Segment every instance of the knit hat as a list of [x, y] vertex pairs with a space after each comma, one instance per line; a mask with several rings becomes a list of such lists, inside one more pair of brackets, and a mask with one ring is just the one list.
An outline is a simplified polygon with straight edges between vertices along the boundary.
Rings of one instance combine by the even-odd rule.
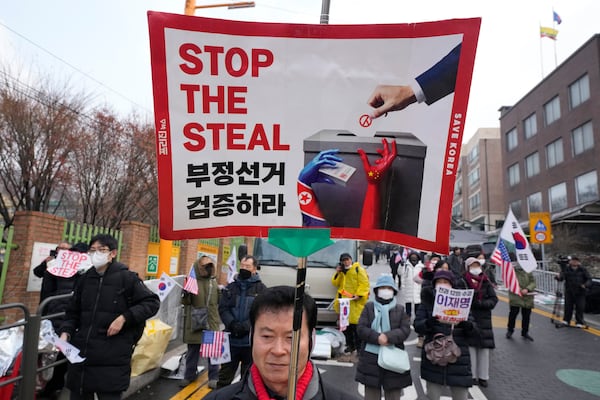
[[344, 260], [345, 259], [352, 259], [352, 256], [348, 253], [342, 253], [340, 256], [340, 262]]
[[376, 290], [381, 287], [392, 287], [396, 295], [398, 292], [398, 288], [394, 280], [391, 275], [385, 274], [384, 275], [380, 275], [377, 280], [375, 285], [373, 287], [374, 293], [377, 293]]
[[480, 265], [481, 265], [481, 261], [478, 259], [474, 257], [470, 257], [466, 259], [465, 264], [466, 268], [468, 269], [473, 263], [477, 263]]
[[454, 276], [452, 272], [451, 271], [441, 270], [437, 270], [435, 274], [433, 279], [432, 282], [435, 288], [435, 282], [439, 279], [445, 279], [452, 283], [453, 285], [454, 281]]

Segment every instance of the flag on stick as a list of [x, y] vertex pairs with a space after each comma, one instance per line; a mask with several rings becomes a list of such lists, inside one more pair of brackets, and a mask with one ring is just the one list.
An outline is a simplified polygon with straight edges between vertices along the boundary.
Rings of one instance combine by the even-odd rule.
[[203, 357], [214, 357], [212, 358], [220, 357], [223, 349], [224, 332], [220, 331], [203, 331], [201, 348], [200, 349], [200, 356]]
[[198, 293], [198, 287], [196, 275], [194, 265], [192, 265], [189, 273], [184, 284], [184, 285], [183, 289], [195, 295], [199, 294]]
[[558, 14], [554, 10], [553, 13], [553, 21], [554, 21], [558, 24], [560, 25], [562, 21], [562, 20]]
[[234, 281], [234, 278], [237, 271], [237, 265], [236, 250], [234, 246], [231, 251], [231, 253], [228, 259], [227, 260], [228, 269], [227, 278], [227, 282], [230, 283]]
[[549, 38], [553, 40], [556, 40], [558, 34], [558, 30], [548, 27], [540, 27], [540, 37], [545, 37]]
[[523, 231], [519, 223], [510, 209], [509, 210], [502, 228], [500, 235], [500, 237], [506, 241], [515, 245], [517, 261], [522, 268], [527, 272], [531, 272], [537, 268], [537, 262], [533, 254]]
[[169, 275], [163, 272], [160, 277], [158, 282], [157, 293], [159, 297], [161, 302], [165, 299], [172, 289], [177, 285], [178, 285], [176, 281], [172, 279]]
[[499, 238], [495, 249], [491, 256], [491, 261], [501, 267], [502, 277], [504, 284], [508, 289], [509, 291], [521, 296], [521, 290], [511, 261], [506, 246], [501, 238]]

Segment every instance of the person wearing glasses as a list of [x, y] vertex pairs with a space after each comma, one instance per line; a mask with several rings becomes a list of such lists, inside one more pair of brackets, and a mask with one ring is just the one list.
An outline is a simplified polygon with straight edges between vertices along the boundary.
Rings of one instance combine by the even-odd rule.
[[121, 399], [122, 393], [129, 387], [131, 371], [131, 359], [134, 347], [142, 334], [146, 320], [159, 312], [160, 301], [157, 295], [148, 289], [135, 272], [130, 271], [126, 265], [116, 261], [118, 243], [114, 237], [106, 234], [99, 234], [91, 238], [88, 252], [93, 266], [80, 276], [74, 290], [74, 294], [66, 311], [65, 319], [58, 331], [61, 339], [68, 341], [80, 350], [79, 355], [86, 360], [69, 365], [66, 386], [71, 391], [70, 400], [94, 399], [94, 392], [99, 400]]

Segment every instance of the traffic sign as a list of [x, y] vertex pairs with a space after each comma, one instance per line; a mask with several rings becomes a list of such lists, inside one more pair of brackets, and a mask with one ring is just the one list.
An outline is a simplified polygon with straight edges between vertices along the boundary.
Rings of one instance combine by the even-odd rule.
[[548, 244], [552, 243], [552, 230], [550, 216], [550, 212], [533, 212], [529, 214], [530, 224], [530, 239], [531, 243], [544, 244]]

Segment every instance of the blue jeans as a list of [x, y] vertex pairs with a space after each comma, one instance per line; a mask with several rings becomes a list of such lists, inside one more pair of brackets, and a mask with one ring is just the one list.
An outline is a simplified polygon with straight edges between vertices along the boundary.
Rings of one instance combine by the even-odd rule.
[[[199, 344], [187, 344], [186, 362], [185, 367], [184, 379], [189, 380], [194, 380], [197, 376], [197, 369], [200, 356], [199, 354], [201, 345]], [[218, 380], [219, 374], [219, 365], [213, 365], [210, 363], [210, 359], [208, 359], [208, 380]]]

